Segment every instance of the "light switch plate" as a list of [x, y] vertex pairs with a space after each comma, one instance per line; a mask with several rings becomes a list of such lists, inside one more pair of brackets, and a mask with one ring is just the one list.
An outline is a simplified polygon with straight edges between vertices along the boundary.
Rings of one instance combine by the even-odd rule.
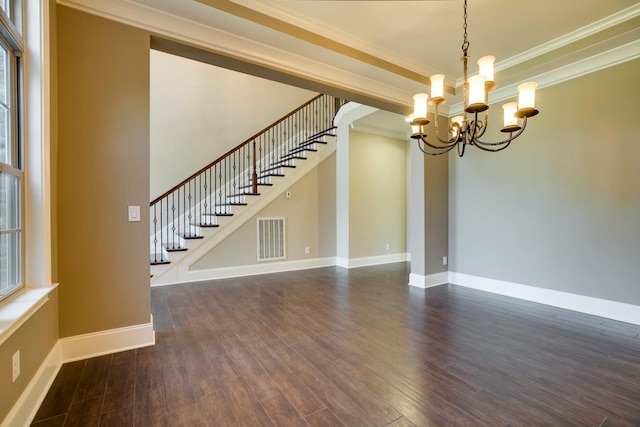
[[131, 222], [137, 222], [141, 221], [140, 218], [140, 206], [128, 206], [128, 221]]

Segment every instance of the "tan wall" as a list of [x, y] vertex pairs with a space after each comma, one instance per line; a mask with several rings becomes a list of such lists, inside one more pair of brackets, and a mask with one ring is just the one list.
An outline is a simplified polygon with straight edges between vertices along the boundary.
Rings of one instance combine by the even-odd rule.
[[[58, 6], [58, 102], [59, 126], [57, 175], [58, 181], [58, 247], [60, 294], [60, 336], [64, 337], [150, 322], [150, 304], [148, 242], [149, 146], [149, 33], [64, 7]], [[127, 205], [141, 206], [142, 222], [127, 222]]]
[[[0, 391], [0, 423], [4, 419], [23, 392], [55, 344], [58, 339], [58, 293], [55, 289], [49, 296], [50, 300], [31, 317], [0, 346]], [[21, 372], [15, 383], [12, 382], [12, 357], [18, 349], [20, 353]]]
[[[349, 142], [350, 146], [349, 157], [350, 179], [349, 226], [350, 230], [349, 257], [354, 258], [377, 256], [406, 252], [406, 232], [407, 168], [406, 164], [408, 145], [407, 141], [351, 130]], [[387, 242], [391, 249], [385, 249]]]
[[[256, 217], [286, 217], [287, 261], [331, 257], [335, 257], [336, 244], [335, 189], [335, 155], [334, 153], [287, 190], [291, 192], [291, 199], [285, 199], [284, 193], [196, 263], [191, 269], [199, 270], [256, 264]], [[310, 247], [310, 254], [304, 254], [304, 247]]]
[[461, 159], [454, 159], [450, 166], [450, 242], [452, 271], [632, 304], [640, 305], [640, 226], [640, 147], [633, 119], [627, 120], [638, 104], [634, 95], [640, 93], [640, 60], [634, 60], [537, 91], [537, 102], [541, 114], [531, 119], [524, 134], [502, 153], [490, 154], [471, 150]]

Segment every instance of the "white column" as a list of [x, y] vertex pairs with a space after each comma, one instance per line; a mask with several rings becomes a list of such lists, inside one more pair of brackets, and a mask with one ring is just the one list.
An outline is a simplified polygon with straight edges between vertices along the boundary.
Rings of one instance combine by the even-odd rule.
[[350, 177], [349, 164], [349, 133], [350, 125], [356, 120], [378, 111], [376, 108], [365, 106], [351, 101], [341, 108], [335, 118], [334, 123], [337, 127], [336, 172], [336, 262], [338, 266], [349, 268], [349, 196]]
[[415, 140], [410, 140], [409, 157], [408, 161], [409, 171], [408, 222], [407, 239], [411, 262], [409, 281], [409, 285], [413, 286], [424, 287], [423, 284], [427, 275], [425, 259], [426, 238], [425, 221], [425, 165], [424, 156], [419, 149]]

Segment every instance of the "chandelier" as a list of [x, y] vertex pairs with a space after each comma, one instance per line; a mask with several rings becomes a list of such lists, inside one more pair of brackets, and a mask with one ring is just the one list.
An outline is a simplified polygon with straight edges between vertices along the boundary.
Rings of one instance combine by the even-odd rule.
[[[535, 90], [538, 85], [534, 82], [527, 82], [518, 86], [518, 102], [511, 102], [503, 105], [504, 123], [501, 132], [509, 134], [508, 138], [495, 142], [481, 141], [488, 124], [488, 93], [497, 87], [494, 77], [494, 56], [484, 56], [478, 60], [479, 73], [468, 78], [469, 43], [467, 32], [467, 0], [464, 0], [464, 35], [462, 48], [464, 103], [464, 115], [452, 117], [446, 140], [438, 136], [438, 107], [446, 102], [444, 95], [444, 74], [438, 74], [430, 77], [431, 99], [427, 93], [420, 93], [413, 96], [414, 104], [414, 111], [411, 117], [412, 134], [411, 138], [416, 139], [420, 149], [424, 154], [433, 156], [447, 153], [457, 147], [458, 156], [463, 157], [467, 145], [475, 146], [485, 151], [494, 152], [500, 151], [508, 147], [510, 143], [524, 132], [528, 118], [537, 115], [538, 111], [535, 107]], [[427, 119], [428, 105], [435, 105], [435, 133], [438, 143], [428, 142], [424, 127], [431, 122]], [[521, 126], [518, 119], [522, 119]], [[483, 118], [479, 115], [484, 112]]]

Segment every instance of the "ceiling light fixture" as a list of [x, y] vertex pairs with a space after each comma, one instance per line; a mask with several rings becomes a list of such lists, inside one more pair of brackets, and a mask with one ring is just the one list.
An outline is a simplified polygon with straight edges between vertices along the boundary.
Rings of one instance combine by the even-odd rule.
[[[464, 103], [464, 115], [453, 117], [448, 130], [450, 137], [443, 140], [438, 134], [438, 106], [446, 102], [444, 95], [444, 74], [438, 74], [430, 77], [431, 99], [427, 93], [414, 94], [414, 109], [412, 121], [412, 138], [417, 140], [420, 150], [425, 154], [434, 156], [444, 154], [457, 147], [458, 156], [463, 157], [467, 145], [475, 146], [485, 151], [494, 152], [500, 151], [508, 147], [510, 143], [524, 132], [528, 118], [537, 115], [538, 111], [535, 107], [535, 90], [538, 85], [534, 82], [527, 82], [518, 86], [519, 98], [518, 102], [511, 102], [503, 105], [504, 115], [504, 125], [500, 132], [509, 133], [509, 138], [496, 142], [481, 141], [488, 125], [488, 93], [497, 87], [493, 68], [495, 57], [487, 56], [478, 59], [479, 73], [469, 78], [467, 62], [470, 58], [468, 54], [469, 44], [467, 32], [467, 0], [464, 0], [464, 36], [462, 48]], [[430, 122], [427, 118], [428, 104], [435, 105], [435, 135], [440, 144], [429, 143], [424, 127]], [[484, 118], [480, 121], [478, 115], [484, 111]], [[520, 126], [518, 119], [523, 119]]]

